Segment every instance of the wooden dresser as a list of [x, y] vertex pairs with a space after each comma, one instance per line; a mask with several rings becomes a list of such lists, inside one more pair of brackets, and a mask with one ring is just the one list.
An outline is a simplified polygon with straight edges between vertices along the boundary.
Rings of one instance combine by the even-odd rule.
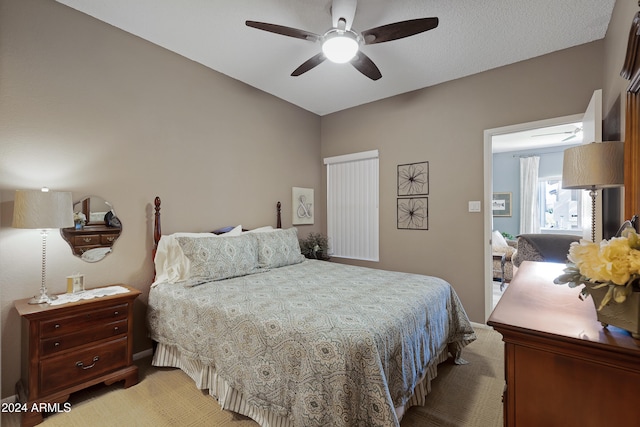
[[22, 351], [21, 378], [16, 387], [20, 403], [26, 403], [22, 418], [22, 426], [32, 426], [42, 421], [42, 414], [32, 409], [43, 403], [53, 406], [66, 401], [71, 393], [102, 382], [108, 385], [123, 379], [125, 388], [138, 383], [138, 368], [132, 363], [133, 304], [140, 291], [124, 285], [112, 285], [126, 287], [130, 292], [110, 296], [106, 296], [54, 306], [29, 304], [27, 299], [16, 301], [15, 306], [22, 319]]
[[626, 331], [613, 327], [604, 329], [597, 320], [595, 306], [590, 298], [584, 301], [578, 299], [579, 289], [553, 283], [553, 279], [563, 272], [564, 264], [533, 262], [527, 261], [522, 264], [491, 315], [487, 323], [503, 335], [505, 346], [505, 360], [504, 425], [509, 426], [545, 426], [580, 427], [631, 426], [640, 425], [640, 415], [636, 410], [640, 393], [640, 340], [633, 339]]
[[72, 246], [74, 254], [80, 256], [88, 250], [103, 247], [112, 247], [115, 242], [118, 238], [121, 232], [121, 227], [108, 227], [104, 225], [89, 225], [81, 229], [69, 228], [62, 229], [61, 233], [64, 239]]

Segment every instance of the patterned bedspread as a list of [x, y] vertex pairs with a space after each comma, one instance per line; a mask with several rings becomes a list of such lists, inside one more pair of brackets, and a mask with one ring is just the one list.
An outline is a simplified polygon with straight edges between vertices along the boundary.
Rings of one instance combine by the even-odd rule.
[[190, 288], [175, 284], [161, 283], [152, 288], [149, 297], [148, 322], [152, 340], [179, 348], [181, 352], [214, 367], [219, 375], [242, 394], [250, 404], [279, 414], [298, 426], [399, 426], [394, 408], [404, 405], [418, 382], [422, 379], [430, 360], [447, 349], [458, 358], [463, 347], [477, 338], [453, 288], [444, 280], [429, 276], [385, 271], [312, 260], [301, 263], [251, 275], [209, 283]]

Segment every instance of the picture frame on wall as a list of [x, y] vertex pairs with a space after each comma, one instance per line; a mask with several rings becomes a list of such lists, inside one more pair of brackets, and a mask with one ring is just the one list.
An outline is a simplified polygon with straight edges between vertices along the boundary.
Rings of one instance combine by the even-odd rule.
[[311, 188], [292, 187], [292, 225], [305, 225], [314, 224], [314, 190]]
[[422, 162], [397, 165], [397, 195], [400, 197], [420, 195], [429, 195], [429, 162], [427, 161]]
[[492, 213], [494, 217], [512, 217], [512, 192], [494, 192], [492, 198]]
[[397, 198], [397, 229], [422, 230], [428, 230], [428, 197], [419, 197], [415, 198]]

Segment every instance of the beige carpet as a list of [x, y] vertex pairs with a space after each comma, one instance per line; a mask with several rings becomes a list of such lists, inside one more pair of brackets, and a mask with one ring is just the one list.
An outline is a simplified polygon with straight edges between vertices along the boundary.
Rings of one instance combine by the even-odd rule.
[[[152, 367], [148, 358], [138, 361], [141, 381], [135, 386], [125, 389], [119, 384], [107, 387], [101, 385], [73, 394], [70, 400], [71, 412], [47, 415], [41, 427], [83, 427], [138, 426], [142, 427], [185, 426], [256, 427], [258, 423], [222, 410], [211, 396], [196, 389], [192, 380], [178, 369]], [[411, 408], [405, 415], [401, 427], [445, 426], [452, 427], [502, 427], [502, 408], [501, 397], [504, 385], [503, 364], [503, 346], [501, 335], [484, 325], [474, 325], [479, 339], [465, 349], [463, 356], [470, 363], [466, 365], [454, 365], [450, 360], [439, 366], [437, 378], [432, 382], [432, 392], [427, 396], [427, 406]], [[19, 426], [19, 417], [4, 413], [2, 419], [2, 426]]]

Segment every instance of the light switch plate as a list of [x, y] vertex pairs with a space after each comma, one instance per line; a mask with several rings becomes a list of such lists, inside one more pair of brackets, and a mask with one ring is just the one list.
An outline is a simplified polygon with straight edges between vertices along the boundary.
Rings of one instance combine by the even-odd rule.
[[471, 212], [481, 212], [481, 202], [479, 201], [469, 201], [468, 204], [468, 211]]

